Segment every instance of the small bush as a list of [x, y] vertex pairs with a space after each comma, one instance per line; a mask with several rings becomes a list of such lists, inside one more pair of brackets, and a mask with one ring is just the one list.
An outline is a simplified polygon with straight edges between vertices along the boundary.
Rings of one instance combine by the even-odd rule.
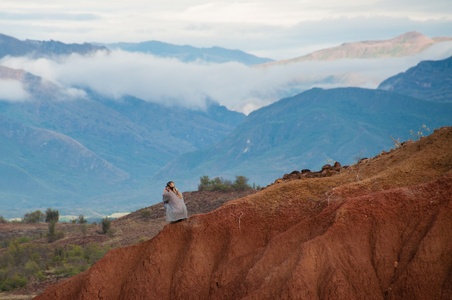
[[232, 186], [234, 190], [248, 190], [252, 188], [248, 183], [248, 181], [249, 179], [244, 176], [236, 176], [236, 178]]
[[38, 271], [35, 275], [35, 277], [39, 280], [37, 281], [42, 282], [46, 280], [46, 276], [40, 271]]
[[102, 230], [103, 234], [109, 233], [111, 230], [111, 221], [108, 217], [104, 217], [106, 218], [103, 218], [102, 223]]
[[0, 215], [0, 223], [7, 223], [7, 221], [4, 217]]
[[52, 221], [48, 223], [48, 241], [50, 242], [54, 242], [52, 241], [56, 240], [55, 226], [56, 222]]
[[37, 223], [43, 221], [45, 216], [40, 210], [37, 210], [37, 211], [25, 214], [23, 220], [24, 223]]
[[149, 219], [151, 215], [151, 211], [148, 209], [144, 209], [146, 210], [142, 210], [141, 213], [142, 218], [148, 219], [148, 217]]
[[20, 244], [25, 243], [30, 241], [30, 237], [26, 236], [22, 236], [24, 237], [19, 237], [18, 240]]
[[78, 222], [79, 224], [83, 224], [87, 223], [87, 220], [85, 219], [83, 214], [80, 214], [78, 218]]

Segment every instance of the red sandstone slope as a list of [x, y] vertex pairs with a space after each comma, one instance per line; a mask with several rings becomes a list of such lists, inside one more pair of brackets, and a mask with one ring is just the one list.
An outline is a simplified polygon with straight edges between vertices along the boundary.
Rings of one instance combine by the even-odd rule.
[[293, 180], [273, 185], [258, 193], [225, 204], [213, 212], [194, 216], [183, 222], [168, 225], [152, 240], [129, 247], [112, 250], [89, 270], [48, 289], [35, 299], [236, 299], [240, 298], [255, 299], [295, 298], [312, 299], [320, 298], [375, 299], [391, 298], [402, 299], [450, 299], [452, 293], [452, 128], [443, 128], [415, 143], [409, 143], [394, 151], [343, 169], [340, 173], [331, 177]]

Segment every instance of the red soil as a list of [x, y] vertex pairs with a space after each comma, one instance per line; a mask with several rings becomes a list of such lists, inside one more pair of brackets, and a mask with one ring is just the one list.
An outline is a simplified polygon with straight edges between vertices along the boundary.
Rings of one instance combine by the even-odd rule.
[[212, 212], [193, 216], [183, 222], [167, 225], [154, 239], [131, 246], [112, 250], [90, 269], [57, 285], [49, 287], [35, 299], [257, 299], [312, 299], [323, 298], [358, 299], [452, 299], [452, 128], [441, 128], [431, 135], [385, 154], [342, 169], [335, 176], [319, 178], [305, 178], [281, 182], [244, 198], [228, 202]]

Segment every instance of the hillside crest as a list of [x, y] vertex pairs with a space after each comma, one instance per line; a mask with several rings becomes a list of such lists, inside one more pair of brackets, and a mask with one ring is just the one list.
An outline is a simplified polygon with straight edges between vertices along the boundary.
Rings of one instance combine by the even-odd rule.
[[452, 152], [452, 127], [445, 127], [418, 141], [403, 143], [401, 147], [368, 159], [362, 159], [358, 164], [341, 168], [337, 174], [327, 177], [290, 180], [271, 185], [263, 191], [226, 203], [211, 213], [191, 216], [187, 221], [168, 225], [153, 239], [133, 246], [112, 250], [90, 269], [55, 286], [50, 287], [35, 299], [115, 299], [148, 298], [158, 299], [179, 298], [217, 299], [245, 298], [265, 299], [302, 297], [306, 299], [331, 298], [431, 298], [446, 299], [452, 296], [451, 274], [452, 260], [450, 249], [452, 221]]

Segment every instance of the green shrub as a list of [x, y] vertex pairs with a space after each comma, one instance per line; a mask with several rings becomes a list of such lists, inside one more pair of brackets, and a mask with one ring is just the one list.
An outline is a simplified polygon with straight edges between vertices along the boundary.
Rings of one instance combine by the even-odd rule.
[[83, 224], [87, 223], [87, 220], [85, 219], [83, 214], [80, 214], [78, 218], [78, 222], [79, 224]]
[[149, 219], [151, 215], [151, 211], [149, 209], [145, 209], [141, 211], [141, 214], [142, 218], [148, 219], [148, 217]]
[[48, 241], [51, 242], [55, 241], [56, 239], [55, 226], [56, 222], [54, 221], [50, 221], [48, 224]]
[[40, 271], [38, 271], [35, 275], [35, 277], [39, 280], [37, 281], [42, 282], [46, 280], [46, 276]]
[[54, 270], [54, 274], [70, 277], [86, 270], [98, 260], [104, 256], [106, 252], [110, 250], [111, 246], [101, 247], [95, 243], [84, 246], [72, 245], [60, 246], [53, 249], [48, 245], [42, 244], [20, 244], [18, 238], [10, 241], [8, 248], [0, 252], [0, 291], [10, 291], [24, 286], [30, 281], [42, 281], [46, 280], [46, 270]]
[[102, 230], [103, 234], [109, 233], [111, 229], [110, 226], [111, 228], [111, 220], [107, 217], [106, 217], [102, 219]]
[[235, 176], [236, 178], [232, 186], [234, 190], [248, 190], [252, 188], [248, 183], [248, 181], [249, 179], [244, 176]]
[[18, 240], [20, 244], [25, 243], [30, 241], [30, 237], [26, 236], [22, 236], [24, 237], [19, 237]]
[[0, 290], [3, 291], [9, 291], [26, 286], [27, 284], [27, 279], [23, 277], [19, 276], [17, 273], [12, 276], [13, 277], [7, 278], [0, 283]]
[[200, 184], [198, 186], [198, 191], [204, 191], [211, 190], [211, 182], [209, 176], [205, 175], [200, 177]]
[[45, 220], [47, 223], [51, 222], [55, 222], [55, 223], [59, 221], [59, 211], [57, 210], [53, 210], [50, 208], [48, 208], [46, 212], [46, 216]]
[[0, 215], [0, 223], [7, 223], [7, 221], [4, 217]]
[[27, 261], [24, 267], [25, 271], [28, 274], [26, 275], [30, 275], [34, 274], [39, 271], [39, 265], [34, 261], [30, 260], [28, 261]]
[[37, 211], [25, 214], [23, 220], [24, 223], [37, 223], [43, 221], [45, 216], [40, 210], [37, 210]]
[[206, 175], [200, 177], [200, 183], [198, 186], [198, 191], [222, 191], [224, 192], [232, 190], [248, 190], [253, 188], [247, 183], [249, 179], [244, 176], [236, 176], [234, 183], [228, 180], [218, 177], [213, 178], [212, 180]]

